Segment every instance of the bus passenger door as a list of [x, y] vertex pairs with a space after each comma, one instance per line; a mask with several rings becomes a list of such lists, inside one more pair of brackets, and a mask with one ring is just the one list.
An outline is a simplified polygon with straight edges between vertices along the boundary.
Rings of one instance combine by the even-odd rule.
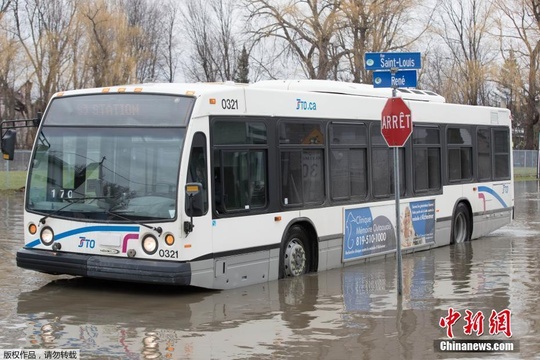
[[[194, 135], [190, 153], [186, 183], [186, 189], [185, 212], [188, 216], [184, 221], [183, 228], [186, 238], [193, 232], [192, 236], [198, 239], [192, 243], [202, 245], [201, 249], [196, 250], [197, 253], [201, 251], [205, 254], [212, 252], [211, 235], [208, 189], [208, 173], [207, 169], [208, 163], [208, 159], [206, 143], [206, 137], [203, 132], [198, 132]], [[195, 254], [199, 256], [202, 254]]]

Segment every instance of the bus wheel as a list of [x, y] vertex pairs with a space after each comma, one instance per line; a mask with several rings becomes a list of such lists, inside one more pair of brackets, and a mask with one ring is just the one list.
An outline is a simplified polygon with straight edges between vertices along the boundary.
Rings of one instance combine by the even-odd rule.
[[289, 232], [283, 246], [281, 259], [281, 274], [285, 277], [296, 277], [308, 272], [308, 254], [306, 245], [308, 244], [308, 238], [300, 226], [293, 226]]
[[451, 232], [452, 232], [451, 239], [451, 243], [462, 243], [470, 240], [471, 236], [470, 229], [471, 220], [470, 219], [470, 215], [467, 207], [464, 203], [459, 203], [455, 211], [452, 221], [452, 225]]

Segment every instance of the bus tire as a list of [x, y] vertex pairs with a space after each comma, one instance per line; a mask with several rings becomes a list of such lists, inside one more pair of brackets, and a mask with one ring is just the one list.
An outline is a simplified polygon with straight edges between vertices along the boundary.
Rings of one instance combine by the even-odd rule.
[[471, 240], [471, 218], [469, 210], [467, 206], [461, 201], [457, 206], [455, 210], [452, 218], [451, 237], [451, 244], [461, 243], [466, 242]]
[[297, 225], [295, 225], [290, 228], [282, 245], [280, 256], [280, 278], [289, 277], [297, 277], [309, 272], [309, 261], [310, 257], [308, 244], [308, 237], [302, 227]]

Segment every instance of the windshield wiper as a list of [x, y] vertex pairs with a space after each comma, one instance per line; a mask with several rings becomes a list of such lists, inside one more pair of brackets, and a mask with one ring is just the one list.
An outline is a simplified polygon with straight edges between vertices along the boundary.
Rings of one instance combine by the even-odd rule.
[[[41, 218], [39, 221], [41, 224], [45, 224], [47, 218], [57, 214], [74, 204], [78, 203], [79, 201], [92, 200], [106, 199], [110, 199], [113, 197], [98, 196], [94, 197], [86, 197], [80, 198], [62, 199], [69, 202], [68, 204], [56, 210]], [[124, 220], [129, 221], [147, 228], [155, 231], [161, 236], [164, 230], [160, 227], [153, 227], [149, 225], [143, 223], [123, 216], [117, 213], [106, 210], [105, 212], [108, 214]]]
[[129, 221], [147, 228], [155, 231], [161, 236], [163, 232], [163, 229], [160, 227], [153, 227], [151, 226], [135, 220], [125, 217], [115, 212], [111, 212], [110, 210], [106, 210], [105, 212], [110, 215], [117, 217], [124, 220]]
[[45, 224], [47, 218], [48, 218], [59, 213], [70, 206], [79, 202], [89, 200], [108, 199], [112, 197], [96, 196], [98, 197], [92, 197], [70, 198], [65, 198], [62, 200], [68, 201], [68, 204], [50, 213], [43, 217], [39, 220], [39, 223], [44, 224]]

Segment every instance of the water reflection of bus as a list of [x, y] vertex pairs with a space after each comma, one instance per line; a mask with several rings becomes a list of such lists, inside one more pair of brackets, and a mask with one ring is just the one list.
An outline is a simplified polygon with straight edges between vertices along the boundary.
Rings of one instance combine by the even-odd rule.
[[[18, 316], [26, 320], [25, 348], [47, 348], [80, 349], [82, 358], [150, 359], [155, 358], [188, 359], [200, 359], [241, 357], [244, 350], [247, 355], [273, 353], [273, 349], [253, 348], [254, 344], [275, 344], [288, 341], [295, 330], [302, 331], [317, 322], [314, 305], [317, 300], [317, 277], [299, 277], [280, 282], [276, 281], [224, 292], [213, 292], [184, 289], [147, 287], [114, 286], [108, 283], [78, 279], [66, 279], [52, 282], [41, 288], [20, 295], [17, 310]], [[334, 291], [340, 291], [341, 283], [336, 280]], [[308, 290], [312, 295], [305, 296]]]
[[[360, 348], [366, 357], [379, 358], [409, 351], [415, 354], [433, 354], [433, 340], [444, 334], [444, 329], [439, 328], [438, 321], [448, 302], [446, 297], [436, 298], [437, 283], [450, 272], [444, 265], [449, 263], [448, 249], [437, 249], [431, 252], [419, 252], [403, 259], [405, 292], [401, 298], [396, 297], [396, 276], [395, 261], [371, 261], [363, 265], [249, 286], [224, 292], [145, 285], [136, 286], [77, 278], [54, 281], [39, 289], [23, 293], [18, 297], [17, 316], [27, 326], [18, 326], [26, 332], [17, 336], [18, 341], [25, 340], [24, 348], [69, 348], [81, 350], [81, 357], [85, 359], [100, 359], [104, 358], [135, 359], [168, 358], [172, 359], [303, 358], [351, 358]], [[464, 298], [464, 304], [482, 303], [493, 294], [486, 294], [481, 298]], [[399, 342], [394, 337], [416, 340]]]
[[401, 214], [407, 234], [395, 234], [393, 149], [387, 147], [380, 130], [381, 111], [390, 92], [379, 92], [363, 85], [318, 81], [270, 81], [250, 85], [218, 84], [154, 84], [71, 91], [54, 95], [43, 117], [30, 164], [25, 206], [24, 247], [16, 254], [19, 267], [55, 274], [66, 274], [117, 280], [226, 289], [359, 263], [372, 256], [394, 256], [398, 238], [407, 253], [477, 238], [510, 222], [514, 204], [510, 144], [510, 113], [505, 109], [449, 104], [431, 92], [402, 90], [400, 94], [412, 110], [414, 125], [412, 137], [400, 151]]

